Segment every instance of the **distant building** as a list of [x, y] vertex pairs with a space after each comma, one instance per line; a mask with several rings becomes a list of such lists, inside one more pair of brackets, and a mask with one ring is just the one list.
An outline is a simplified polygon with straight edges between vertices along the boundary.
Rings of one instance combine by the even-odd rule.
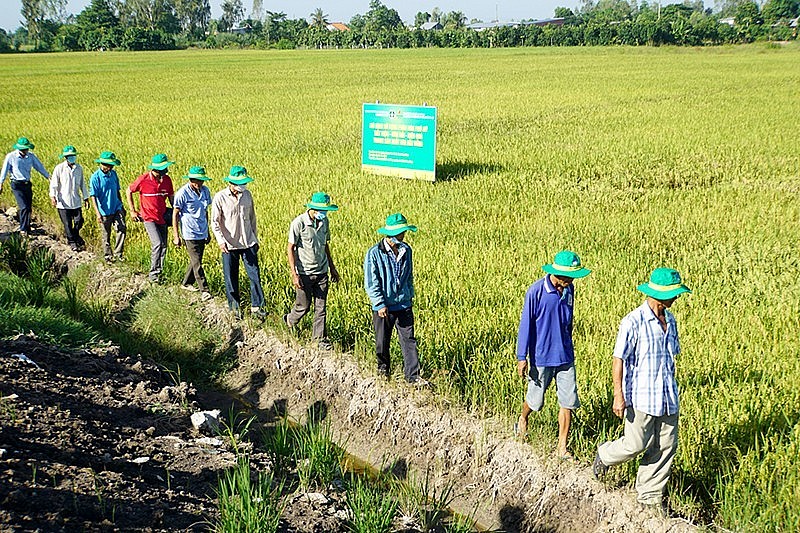
[[551, 25], [556, 26], [560, 26], [564, 24], [565, 18], [550, 18], [546, 19], [517, 22], [501, 22], [497, 21], [486, 23], [482, 22], [472, 23], [465, 27], [479, 32], [489, 29], [504, 27], [508, 27], [515, 28], [521, 26], [546, 26]]
[[326, 29], [333, 32], [336, 31], [350, 31], [350, 28], [345, 24], [341, 22], [335, 22], [327, 24]]
[[433, 30], [442, 30], [443, 26], [438, 22], [426, 22], [419, 27], [421, 28], [419, 29], [428, 31]]
[[719, 20], [720, 25], [721, 24], [726, 24], [732, 27], [735, 26], [735, 18], [733, 17], [727, 17]]
[[248, 23], [247, 25], [240, 27], [231, 28], [228, 32], [239, 35], [243, 35], [248, 34], [252, 32], [252, 28]]

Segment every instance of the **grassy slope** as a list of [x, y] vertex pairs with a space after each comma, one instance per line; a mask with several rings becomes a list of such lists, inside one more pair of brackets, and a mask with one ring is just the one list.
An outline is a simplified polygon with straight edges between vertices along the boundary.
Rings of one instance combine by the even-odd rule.
[[[576, 341], [582, 402], [573, 447], [587, 459], [596, 441], [619, 431], [610, 414], [610, 353], [619, 319], [641, 300], [634, 287], [655, 265], [678, 267], [696, 293], [675, 304], [684, 350], [679, 366], [682, 395], [681, 445], [672, 482], [672, 504], [693, 514], [711, 503], [710, 516], [725, 524], [754, 529], [795, 529], [800, 525], [798, 463], [800, 389], [797, 260], [793, 251], [798, 228], [796, 193], [798, 121], [792, 119], [799, 88], [798, 47], [785, 48], [655, 49], [435, 50], [292, 52], [279, 53], [254, 51], [84, 54], [1, 57], [0, 138], [30, 135], [47, 167], [54, 166], [59, 148], [69, 142], [85, 152], [83, 162], [101, 150], [113, 148], [124, 163], [119, 172], [125, 185], [144, 170], [151, 154], [162, 150], [178, 161], [176, 177], [199, 162], [215, 177], [223, 177], [231, 164], [244, 163], [254, 176], [262, 245], [262, 267], [270, 306], [282, 313], [292, 299], [284, 256], [286, 228], [312, 191], [325, 188], [343, 209], [332, 216], [333, 250], [344, 281], [331, 292], [329, 323], [333, 338], [369, 360], [371, 332], [359, 266], [386, 213], [402, 209], [421, 229], [412, 239], [416, 251], [418, 336], [424, 365], [444, 387], [474, 406], [509, 412], [517, 408], [522, 388], [513, 375], [513, 347], [524, 288], [542, 274], [539, 267], [564, 246], [576, 250], [595, 273], [578, 284]], [[359, 175], [360, 104], [374, 100], [439, 106], [439, 160], [445, 180], [435, 185]], [[133, 260], [144, 268], [148, 260], [146, 236], [137, 228], [130, 239]], [[536, 427], [549, 438], [554, 434], [556, 406], [551, 398]], [[186, 258], [170, 250], [171, 276], [177, 280]], [[211, 282], [219, 289], [221, 276], [213, 253], [209, 259]], [[36, 185], [37, 205], [44, 206], [45, 186]]]

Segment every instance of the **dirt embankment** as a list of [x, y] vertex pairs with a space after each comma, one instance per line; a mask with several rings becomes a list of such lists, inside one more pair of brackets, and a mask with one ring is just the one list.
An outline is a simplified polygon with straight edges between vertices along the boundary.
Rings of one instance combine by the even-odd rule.
[[[436, 398], [433, 392], [379, 379], [370, 369], [361, 369], [349, 354], [329, 354], [305, 347], [267, 331], [231, 322], [220, 302], [208, 302], [208, 325], [237, 338], [239, 364], [224, 380], [233, 397], [245, 399], [266, 418], [288, 415], [301, 421], [309, 412], [327, 418], [347, 451], [379, 468], [391, 465], [396, 475], [422, 475], [429, 468], [437, 484], [455, 483], [455, 509], [466, 515], [472, 514], [488, 529], [510, 531], [685, 531], [694, 529], [682, 520], [660, 518], [640, 509], [632, 492], [607, 489], [592, 478], [589, 465], [575, 465], [537, 457], [530, 447], [511, 438], [507, 420], [481, 420]], [[220, 395], [196, 396], [187, 385], [172, 385], [157, 367], [113, 351], [86, 352], [84, 357], [56, 350], [38, 354], [38, 348], [5, 342], [0, 350], [3, 396], [26, 390], [22, 428], [13, 435], [4, 425], [0, 445], [8, 449], [0, 459], [0, 500], [24, 509], [25, 505], [43, 507], [54, 516], [72, 516], [69, 528], [106, 521], [109, 529], [122, 529], [120, 515], [132, 516], [129, 529], [175, 530], [202, 526], [213, 503], [212, 485], [220, 469], [231, 465], [234, 457], [227, 449], [199, 441], [190, 426], [186, 408], [225, 410], [231, 399]], [[127, 280], [106, 267], [97, 291], [113, 289], [123, 307], [131, 284], [141, 284], [141, 279]], [[308, 510], [305, 526], [290, 531], [333, 531], [342, 526], [329, 521], [337, 511], [332, 507], [329, 512]], [[91, 253], [75, 254], [45, 234], [33, 238], [53, 250], [65, 265], [92, 260]], [[63, 471], [47, 472], [47, 490], [38, 481], [31, 486], [31, 464], [44, 464], [48, 457], [57, 459]], [[16, 351], [28, 352], [47, 372], [21, 370], [22, 361], [8, 357]], [[83, 472], [84, 488], [76, 487], [71, 469]], [[25, 531], [38, 527], [32, 523], [18, 526]], [[10, 518], [4, 510], [0, 522]]]

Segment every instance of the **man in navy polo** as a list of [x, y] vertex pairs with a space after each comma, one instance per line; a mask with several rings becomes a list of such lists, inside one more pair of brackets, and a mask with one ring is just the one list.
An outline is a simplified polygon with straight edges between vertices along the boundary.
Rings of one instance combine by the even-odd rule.
[[527, 378], [527, 392], [522, 407], [522, 412], [515, 427], [517, 435], [522, 438], [526, 438], [528, 417], [532, 411], [540, 411], [543, 405], [545, 392], [554, 378], [560, 408], [558, 418], [559, 428], [557, 456], [564, 459], [571, 459], [571, 455], [567, 449], [567, 443], [572, 411], [580, 406], [577, 391], [572, 333], [573, 326], [574, 291], [573, 280], [587, 276], [591, 271], [583, 268], [579, 256], [567, 249], [556, 254], [553, 263], [542, 266], [547, 275], [532, 284], [526, 294], [519, 327], [517, 348], [518, 374]]

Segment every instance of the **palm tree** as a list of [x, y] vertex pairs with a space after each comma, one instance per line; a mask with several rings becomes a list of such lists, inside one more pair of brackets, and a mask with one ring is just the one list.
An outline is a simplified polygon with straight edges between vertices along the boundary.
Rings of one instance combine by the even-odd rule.
[[328, 15], [323, 12], [322, 8], [317, 8], [310, 14], [311, 20], [311, 26], [321, 28], [325, 28], [329, 23], [328, 19]]

